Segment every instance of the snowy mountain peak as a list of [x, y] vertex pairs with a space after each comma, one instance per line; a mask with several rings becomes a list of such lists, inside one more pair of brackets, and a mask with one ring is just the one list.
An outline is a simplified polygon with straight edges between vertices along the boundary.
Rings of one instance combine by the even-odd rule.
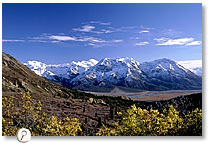
[[160, 59], [149, 62], [145, 62], [139, 65], [140, 69], [144, 72], [149, 76], [153, 78], [157, 78], [168, 79], [174, 78], [182, 76], [184, 77], [189, 74], [189, 70], [185, 68], [176, 62], [172, 60], [165, 58], [161, 59]]
[[161, 69], [165, 71], [169, 70], [176, 71], [180, 69], [184, 70], [185, 72], [186, 70], [186, 69], [176, 62], [172, 60], [165, 58], [161, 59], [158, 59], [150, 62], [146, 62], [141, 65], [146, 65], [144, 64], [151, 66], [153, 68]]
[[[100, 85], [108, 83], [115, 84], [119, 83], [119, 80], [123, 80], [126, 81], [131, 82], [134, 80], [136, 81], [142, 78], [144, 78], [144, 76], [138, 66], [141, 63], [139, 63], [133, 59], [125, 58], [121, 58], [113, 59], [109, 58], [105, 58], [101, 60], [95, 65], [88, 70], [74, 78], [71, 82], [71, 83], [75, 85], [79, 83], [80, 82], [84, 84], [85, 84], [89, 81], [87, 80], [95, 80], [96, 85], [98, 82]], [[121, 82], [124, 83], [126, 82]]]
[[113, 65], [127, 65], [128, 67], [132, 67], [139, 68], [137, 67], [141, 64], [137, 61], [136, 61], [132, 58], [125, 57], [125, 58], [123, 57], [121, 58], [112, 59], [110, 58], [105, 58], [100, 61], [99, 61], [98, 65], [101, 65], [106, 66], [111, 68]]
[[26, 63], [23, 64], [26, 65], [30, 65], [34, 67], [35, 68], [46, 67], [46, 64], [38, 61], [29, 61]]
[[37, 75], [42, 76], [42, 75], [46, 70], [47, 65], [44, 63], [37, 61], [29, 61], [26, 63], [23, 64], [25, 65], [35, 72]]
[[76, 75], [80, 74], [86, 71], [91, 67], [96, 65], [98, 62], [98, 61], [94, 59], [90, 59], [89, 61], [85, 61], [84, 60], [82, 61], [75, 62], [74, 60], [71, 64], [70, 71], [70, 73], [74, 73], [72, 74]]
[[88, 67], [96, 65], [98, 62], [98, 61], [94, 59], [90, 59], [89, 61], [83, 61], [85, 60], [76, 62], [74, 60], [72, 63], [73, 65], [77, 65], [81, 67]]
[[163, 68], [168, 69], [173, 68], [171, 67], [178, 64], [174, 61], [170, 59], [164, 58], [161, 59], [158, 59], [150, 62], [151, 64], [156, 65], [161, 65]]
[[100, 60], [98, 64], [101, 65], [107, 66], [107, 67], [111, 66], [112, 61], [111, 63], [112, 59], [108, 58], [105, 58], [101, 60], [101, 62]]
[[[137, 67], [141, 64], [140, 63], [132, 58], [124, 57], [126, 58], [117, 58], [116, 60], [117, 62], [121, 62], [132, 65], [133, 66]], [[129, 66], [129, 65], [128, 64], [128, 66]]]
[[63, 78], [67, 78], [68, 79], [72, 75], [79, 74], [83, 72], [88, 70], [91, 67], [97, 64], [98, 62], [98, 61], [94, 59], [90, 59], [89, 61], [79, 61], [77, 62], [73, 61], [72, 63], [56, 64], [48, 64], [48, 65], [44, 63], [37, 61], [29, 61], [26, 63], [23, 64], [25, 65], [35, 72], [37, 74], [41, 76], [43, 76], [51, 80], [52, 76], [58, 76]]
[[88, 61], [95, 65], [96, 63], [97, 65], [98, 61], [94, 59], [91, 59]]
[[[140, 89], [155, 89], [159, 90], [169, 88], [174, 89], [181, 88], [191, 88], [191, 89], [200, 87], [201, 78], [197, 76], [193, 73], [181, 65], [177, 62], [166, 58], [156, 60], [148, 62], [144, 62], [140, 63], [132, 58], [125, 57], [113, 59], [109, 58], [105, 58], [99, 61], [94, 59], [79, 61], [74, 61], [70, 63], [58, 64], [53, 64], [47, 65], [41, 62], [35, 61], [29, 61], [25, 64], [32, 70], [39, 75], [43, 76], [48, 79], [58, 82], [62, 83], [64, 86], [72, 88], [79, 89], [99, 87], [110, 87], [114, 85], [118, 86], [134, 88]], [[195, 71], [199, 72], [201, 70], [199, 68]], [[180, 85], [181, 82], [184, 85]]]

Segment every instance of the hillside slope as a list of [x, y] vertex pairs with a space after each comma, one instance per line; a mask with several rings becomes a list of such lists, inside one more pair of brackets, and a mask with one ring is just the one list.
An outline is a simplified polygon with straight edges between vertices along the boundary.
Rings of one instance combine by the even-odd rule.
[[[2, 88], [3, 92], [2, 97], [14, 96], [15, 110], [20, 110], [22, 93], [27, 91], [31, 93], [32, 99], [36, 102], [41, 101], [42, 105], [42, 111], [46, 112], [50, 115], [56, 115], [60, 119], [65, 117], [74, 118], [78, 118], [81, 125], [83, 131], [81, 135], [95, 135], [98, 130], [102, 125], [102, 123], [107, 126], [112, 126], [112, 123], [119, 121], [120, 117], [116, 113], [120, 111], [123, 112], [129, 107], [134, 104], [139, 107], [147, 109], [152, 108], [150, 107], [160, 110], [166, 109], [169, 104], [173, 104], [181, 113], [181, 114], [185, 114], [187, 111], [191, 111], [198, 107], [198, 108], [202, 108], [202, 94], [197, 94], [186, 96], [182, 96], [170, 100], [160, 101], [152, 101], [148, 102], [142, 101], [135, 101], [130, 99], [126, 97], [96, 96], [92, 94], [85, 93], [65, 88], [57, 84], [52, 83], [37, 75], [32, 71], [24, 65], [11, 56], [7, 54], [3, 53], [2, 56], [3, 57], [2, 62]], [[4, 117], [5, 111], [3, 108], [2, 113]]]
[[[29, 92], [37, 95], [54, 96], [59, 95], [68, 97], [72, 97], [72, 94], [70, 90], [67, 91], [66, 88], [62, 87], [62, 86], [51, 83], [36, 74], [24, 65], [15, 59], [11, 56], [7, 54], [3, 53], [2, 56], [2, 88], [3, 92]], [[65, 92], [62, 90], [66, 90]]]

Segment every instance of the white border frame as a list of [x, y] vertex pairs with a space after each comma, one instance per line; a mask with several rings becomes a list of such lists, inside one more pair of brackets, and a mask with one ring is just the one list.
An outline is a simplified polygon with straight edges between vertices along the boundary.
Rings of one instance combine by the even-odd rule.
[[[203, 33], [202, 43], [203, 51], [203, 58], [202, 56], [203, 62], [203, 137], [177, 137], [179, 136], [171, 137], [149, 137], [151, 136], [143, 137], [85, 137], [34, 137], [27, 143], [34, 145], [47, 143], [46, 144], [71, 144], [76, 145], [81, 144], [85, 145], [89, 144], [93, 145], [119, 144], [126, 145], [130, 144], [135, 145], [145, 144], [159, 145], [157, 144], [166, 145], [186, 144], [193, 145], [198, 145], [210, 143], [210, 127], [209, 123], [210, 123], [209, 117], [210, 113], [210, 92], [208, 88], [210, 85], [210, 80], [208, 76], [210, 74], [209, 65], [210, 57], [208, 58], [210, 51], [208, 47], [209, 41], [208, 36], [210, 35], [209, 30], [206, 26], [210, 26], [209, 22], [210, 16], [210, 0], [189, 0], [191, 1], [185, 0], [148, 0], [108, 0], [70, 0], [72, 1], [66, 0], [9, 0], [2, 0], [0, 7], [0, 23], [1, 25], [0, 30], [1, 36], [0, 34], [1, 48], [0, 53], [2, 53], [2, 3], [202, 3], [203, 7], [202, 12], [203, 10], [203, 29], [202, 27]], [[3, 137], [1, 135], [0, 139], [1, 144], [14, 144], [18, 142], [16, 137]], [[0, 57], [0, 72], [1, 76], [2, 76], [2, 57]], [[0, 136], [2, 133], [2, 119], [0, 119]], [[0, 107], [0, 116], [2, 116], [2, 107]], [[2, 97], [2, 89], [0, 89], [0, 93]], [[0, 76], [0, 81], [2, 82], [2, 77]], [[0, 99], [0, 104], [2, 104], [2, 99]], [[2, 88], [2, 83], [0, 84], [0, 88]]]

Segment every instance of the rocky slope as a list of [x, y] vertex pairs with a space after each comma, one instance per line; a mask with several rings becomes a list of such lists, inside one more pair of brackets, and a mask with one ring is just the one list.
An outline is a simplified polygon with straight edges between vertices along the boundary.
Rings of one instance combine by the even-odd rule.
[[42, 77], [39, 76], [24, 65], [15, 59], [11, 56], [7, 54], [3, 53], [2, 56], [2, 91], [5, 92], [20, 92], [18, 93], [24, 92], [28, 92], [39, 95], [50, 96], [54, 96], [58, 94], [68, 97], [72, 97], [72, 95], [71, 91], [62, 91], [67, 89], [63, 87], [49, 82]]

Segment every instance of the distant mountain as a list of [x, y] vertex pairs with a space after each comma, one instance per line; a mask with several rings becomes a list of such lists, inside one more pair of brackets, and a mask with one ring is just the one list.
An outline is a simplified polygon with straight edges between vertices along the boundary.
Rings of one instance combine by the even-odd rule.
[[59, 83], [67, 87], [81, 90], [92, 91], [108, 91], [112, 90], [116, 86], [133, 89], [146, 90], [157, 90], [180, 89], [201, 89], [202, 85], [202, 81], [201, 77], [192, 72], [181, 65], [179, 63], [169, 59], [159, 59], [154, 61], [141, 63], [136, 61], [132, 58], [117, 58], [115, 59], [105, 58], [99, 61], [92, 59], [88, 61], [75, 62], [63, 64], [53, 65], [47, 65], [43, 63], [35, 61], [30, 61], [24, 64], [27, 66], [39, 75], [43, 76], [48, 79]]
[[189, 61], [178, 61], [178, 63], [188, 69], [194, 73], [199, 76], [202, 76], [202, 60], [193, 60]]
[[202, 77], [202, 67], [196, 67], [189, 70], [191, 71], [197, 75]]
[[202, 82], [201, 77], [200, 77], [196, 75], [192, 72], [176, 62], [172, 60], [164, 58], [165, 59], [160, 59], [149, 62], [145, 62], [143, 63], [139, 66], [143, 72], [145, 72], [149, 78], [151, 82], [157, 85], [161, 85], [167, 88], [172, 89], [194, 89], [201, 88], [202, 85], [201, 80]]
[[68, 78], [75, 75], [81, 74], [83, 72], [88, 70], [89, 68], [90, 67], [95, 65], [99, 62], [97, 60], [91, 59], [89, 61], [85, 61], [77, 62], [74, 61], [71, 63], [57, 64], [59, 65], [54, 64], [50, 64], [48, 65], [44, 63], [36, 61], [29, 61], [26, 63], [23, 64], [25, 65], [36, 73], [37, 75], [46, 77], [47, 78], [53, 78], [50, 76], [56, 76], [64, 78]]
[[[148, 89], [156, 87], [152, 84], [150, 84], [148, 80], [139, 67], [140, 63], [131, 58], [132, 59], [126, 58], [118, 58], [116, 59], [104, 58], [95, 65], [95, 66], [91, 67], [86, 71], [71, 80], [72, 87], [78, 89], [95, 91], [91, 89], [100, 90], [111, 88], [111, 89], [115, 86], [120, 86], [128, 88], [135, 88], [147, 90]], [[97, 86], [97, 88], [93, 87]]]
[[89, 69], [89, 67], [96, 65], [98, 62], [97, 60], [91, 59], [89, 61], [85, 61], [77, 62], [73, 61], [72, 63], [56, 64], [50, 64], [48, 65], [44, 63], [36, 61], [29, 61], [26, 63], [23, 64], [25, 65], [37, 74], [37, 75], [42, 76], [49, 80], [59, 83], [69, 88], [71, 79], [75, 78], [75, 77]]

